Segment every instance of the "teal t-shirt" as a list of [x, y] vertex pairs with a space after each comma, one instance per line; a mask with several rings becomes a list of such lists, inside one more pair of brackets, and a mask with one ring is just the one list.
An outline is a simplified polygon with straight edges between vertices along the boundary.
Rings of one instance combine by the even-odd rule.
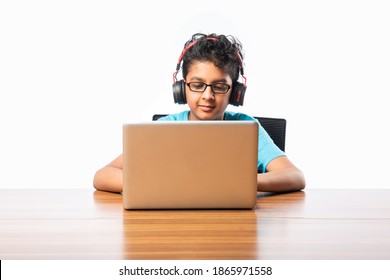
[[[261, 174], [267, 172], [266, 168], [269, 162], [276, 158], [280, 156], [285, 156], [285, 153], [276, 146], [271, 138], [265, 130], [256, 119], [252, 117], [245, 114], [226, 111], [224, 115], [224, 120], [247, 120], [256, 121], [259, 125], [259, 134], [258, 141], [259, 139], [258, 148], [258, 170]], [[188, 110], [175, 114], [168, 115], [159, 119], [159, 121], [188, 121], [189, 112]]]

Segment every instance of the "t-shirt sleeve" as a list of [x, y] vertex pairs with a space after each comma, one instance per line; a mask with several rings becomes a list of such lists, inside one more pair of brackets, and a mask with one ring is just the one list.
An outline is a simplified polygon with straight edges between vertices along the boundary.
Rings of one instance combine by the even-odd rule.
[[272, 139], [262, 126], [259, 123], [258, 154], [258, 172], [263, 173], [267, 172], [266, 168], [269, 163], [274, 159], [281, 156], [285, 156], [285, 153], [276, 146]]

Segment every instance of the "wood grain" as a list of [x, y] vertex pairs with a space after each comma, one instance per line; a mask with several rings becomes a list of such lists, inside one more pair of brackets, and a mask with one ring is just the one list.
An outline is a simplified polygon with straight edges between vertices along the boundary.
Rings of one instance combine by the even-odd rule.
[[42, 189], [30, 190], [9, 190], [1, 189], [0, 194], [0, 259], [221, 259], [390, 259], [390, 190], [315, 190], [275, 195], [265, 193], [259, 194], [256, 208], [252, 210], [138, 210], [132, 211], [124, 210], [122, 206], [122, 195], [85, 189], [52, 190]]

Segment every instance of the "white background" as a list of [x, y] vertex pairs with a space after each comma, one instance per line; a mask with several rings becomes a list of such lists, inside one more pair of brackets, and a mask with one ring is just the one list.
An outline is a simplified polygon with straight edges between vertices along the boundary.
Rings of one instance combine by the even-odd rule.
[[390, 134], [388, 129], [390, 80], [390, 5], [388, 1], [369, 0], [363, 1], [330, 0], [326, 1], [229, 1], [181, 1], [105, 1], [70, 0], [64, 1], [13, 1], [2, 0], [0, 7], [0, 188], [92, 188], [93, 173], [121, 153], [122, 124], [126, 122], [149, 121], [154, 113], [176, 113], [188, 107], [173, 104], [171, 85], [176, 63], [185, 42], [196, 32], [226, 34], [234, 35], [243, 43], [245, 54], [245, 73], [248, 78], [245, 107], [228, 107], [251, 115], [287, 118], [287, 137], [286, 152], [293, 162], [305, 172], [308, 188], [390, 188], [388, 168]]

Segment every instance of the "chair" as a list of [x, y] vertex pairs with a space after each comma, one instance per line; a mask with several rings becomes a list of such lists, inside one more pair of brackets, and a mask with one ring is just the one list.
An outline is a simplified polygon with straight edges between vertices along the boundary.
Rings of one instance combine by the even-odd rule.
[[[257, 117], [256, 117], [253, 117], [258, 120], [262, 126], [267, 132], [270, 136], [276, 145], [283, 151], [285, 151], [286, 126], [286, 119], [280, 118]], [[162, 117], [166, 116], [168, 114], [156, 114], [154, 115], [153, 116], [153, 121], [155, 121]]]

